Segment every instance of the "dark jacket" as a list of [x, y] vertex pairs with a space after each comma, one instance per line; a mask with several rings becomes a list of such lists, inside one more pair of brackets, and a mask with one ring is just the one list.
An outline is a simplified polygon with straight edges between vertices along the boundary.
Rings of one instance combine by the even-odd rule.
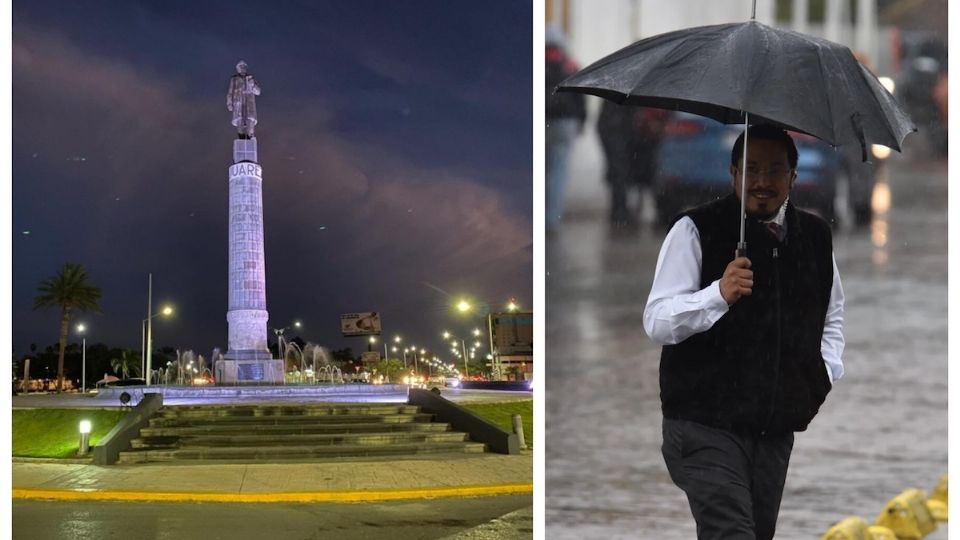
[[[664, 417], [685, 419], [724, 429], [750, 433], [781, 433], [806, 430], [831, 387], [820, 350], [823, 328], [833, 281], [831, 230], [822, 219], [788, 205], [786, 213], [787, 238], [779, 244], [756, 219], [748, 218], [745, 234], [754, 277], [752, 295], [741, 298], [710, 330], [690, 337], [678, 344], [663, 347], [660, 370], [661, 398]], [[739, 237], [740, 199], [732, 195], [686, 212], [699, 230], [702, 257], [701, 288], [722, 277], [727, 264], [733, 259]]]
[[545, 82], [546, 92], [545, 115], [548, 122], [552, 119], [565, 118], [577, 119], [581, 125], [584, 121], [586, 114], [584, 95], [578, 93], [562, 92], [554, 92], [557, 86], [565, 79], [577, 72], [577, 66], [574, 62], [561, 47], [553, 45], [547, 45], [545, 51]]

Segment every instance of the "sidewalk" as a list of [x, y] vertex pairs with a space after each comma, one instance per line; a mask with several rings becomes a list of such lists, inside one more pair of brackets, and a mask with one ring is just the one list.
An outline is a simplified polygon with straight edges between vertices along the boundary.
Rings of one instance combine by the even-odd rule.
[[35, 461], [14, 460], [12, 467], [13, 499], [203, 502], [297, 503], [310, 502], [358, 502], [447, 497], [465, 497], [533, 493], [532, 451], [513, 456], [495, 454], [440, 456], [433, 459], [353, 460], [275, 464], [225, 464], [201, 462], [194, 464], [149, 464], [102, 466], [78, 463], [39, 463]]

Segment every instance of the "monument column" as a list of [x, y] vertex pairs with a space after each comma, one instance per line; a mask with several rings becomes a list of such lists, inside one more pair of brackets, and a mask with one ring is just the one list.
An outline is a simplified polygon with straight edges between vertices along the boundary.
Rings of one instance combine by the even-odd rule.
[[241, 61], [237, 66], [238, 73], [232, 77], [227, 97], [227, 107], [233, 114], [233, 124], [238, 130], [238, 137], [233, 142], [233, 163], [228, 169], [229, 188], [228, 331], [228, 349], [223, 361], [218, 367], [217, 382], [234, 383], [283, 383], [283, 360], [272, 360], [267, 344], [267, 329], [268, 313], [266, 309], [262, 191], [262, 169], [258, 162], [257, 140], [252, 133], [257, 122], [254, 97], [261, 92], [252, 75], [246, 73], [246, 64]]

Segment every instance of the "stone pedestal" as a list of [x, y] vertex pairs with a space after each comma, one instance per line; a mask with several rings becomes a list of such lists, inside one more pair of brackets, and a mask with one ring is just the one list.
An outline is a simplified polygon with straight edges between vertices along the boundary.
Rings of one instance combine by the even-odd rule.
[[266, 309], [262, 193], [262, 169], [257, 162], [257, 139], [235, 139], [233, 147], [234, 164], [229, 167], [229, 247], [228, 324], [228, 350], [215, 375], [220, 383], [283, 383], [283, 360], [273, 360], [267, 346], [267, 329], [268, 313]]

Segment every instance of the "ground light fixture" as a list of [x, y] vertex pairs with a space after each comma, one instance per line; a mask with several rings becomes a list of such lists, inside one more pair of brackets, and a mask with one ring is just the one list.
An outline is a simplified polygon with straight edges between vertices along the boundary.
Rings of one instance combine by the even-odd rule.
[[89, 450], [89, 437], [92, 426], [90, 420], [81, 420], [79, 424], [80, 441], [78, 455], [81, 456], [88, 454]]

